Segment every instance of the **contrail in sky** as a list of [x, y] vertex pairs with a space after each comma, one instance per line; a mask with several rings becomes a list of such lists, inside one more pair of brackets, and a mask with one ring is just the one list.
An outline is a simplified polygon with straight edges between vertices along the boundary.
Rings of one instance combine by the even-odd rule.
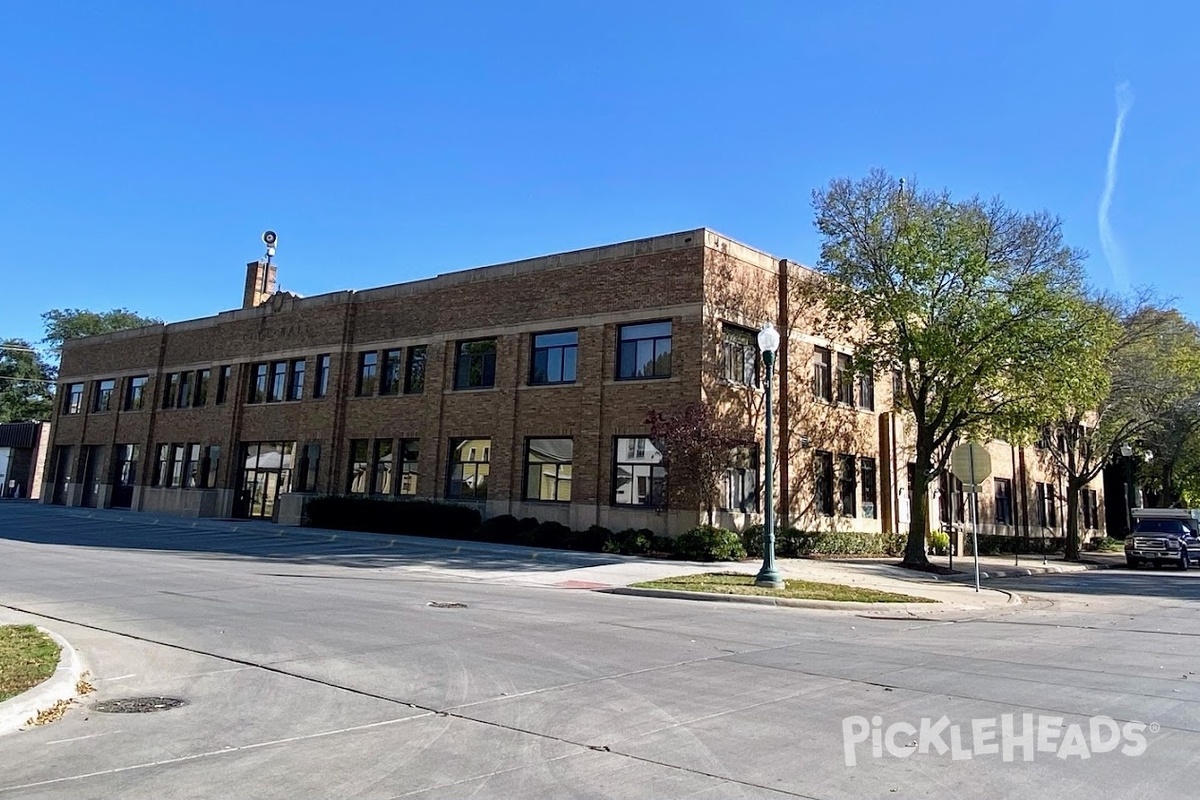
[[1113, 136], [1108, 155], [1105, 183], [1098, 210], [1098, 222], [1101, 245], [1115, 282], [1122, 289], [1128, 289], [1129, 279], [1122, 253], [1111, 227], [1109, 216], [1116, 181], [1119, 150], [1126, 118], [1133, 104], [1134, 98], [1130, 82], [1124, 81], [1117, 85], [1115, 90], [1117, 107], [1117, 114]]

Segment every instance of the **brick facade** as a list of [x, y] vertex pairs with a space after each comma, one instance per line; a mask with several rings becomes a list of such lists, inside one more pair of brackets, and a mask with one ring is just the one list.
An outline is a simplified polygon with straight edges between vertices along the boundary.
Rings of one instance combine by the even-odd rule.
[[[471, 482], [450, 482], [453, 441], [487, 442], [486, 515], [505, 513], [556, 520], [580, 529], [592, 524], [679, 532], [700, 519], [699, 507], [661, 510], [615, 504], [615, 437], [646, 435], [645, 414], [706, 401], [728, 425], [761, 442], [763, 391], [722, 377], [723, 330], [732, 324], [755, 333], [764, 320], [774, 320], [789, 344], [778, 360], [779, 489], [786, 519], [802, 526], [881, 531], [898, 524], [895, 464], [903, 462], [904, 433], [891, 434], [889, 386], [877, 383], [873, 410], [829, 403], [813, 397], [812, 366], [817, 347], [837, 348], [813, 332], [804, 312], [787, 307], [788, 283], [806, 272], [709, 230], [698, 230], [459, 272], [365, 291], [343, 291], [307, 298], [256, 291], [267, 274], [257, 261], [248, 265], [243, 308], [211, 317], [70, 341], [64, 349], [44, 501], [220, 516], [243, 515], [269, 487], [246, 483], [246, 444], [287, 442], [293, 452], [278, 500], [251, 510], [289, 523], [299, 520], [305, 481], [317, 492], [346, 492], [352, 487], [352, 442], [365, 440], [372, 454], [378, 441], [419, 440], [415, 470], [406, 480], [419, 496], [441, 498]], [[862, 514], [862, 486], [853, 517], [824, 517], [814, 505], [813, 454], [819, 452], [875, 459], [879, 488], [873, 518]], [[527, 442], [532, 438], [570, 438], [570, 503], [525, 499]], [[649, 378], [619, 379], [620, 326], [670, 322], [670, 374]], [[413, 348], [424, 348], [424, 384], [420, 393], [358, 394], [361, 354], [376, 353], [381, 371], [388, 351], [399, 351], [402, 375]], [[558, 331], [577, 331], [576, 380], [542, 386], [531, 381], [534, 335]], [[494, 384], [485, 388], [455, 388], [458, 344], [477, 340], [494, 341]], [[250, 403], [257, 364], [282, 364], [288, 375], [303, 361], [304, 386], [300, 399]], [[159, 446], [185, 446], [184, 475], [158, 474]], [[178, 409], [179, 390], [169, 376], [188, 374], [188, 406], [195, 406], [197, 374], [209, 371], [204, 405]], [[329, 356], [328, 391], [315, 397], [320, 357]], [[134, 378], [146, 378], [142, 408], [128, 408]], [[760, 514], [728, 511], [721, 520], [739, 526], [758, 519]], [[116, 382], [108, 409], [95, 407], [104, 380]], [[66, 413], [72, 384], [85, 387], [78, 413]], [[226, 365], [231, 369], [224, 402], [217, 403], [217, 376]], [[131, 471], [127, 445], [138, 445]], [[301, 457], [319, 451], [319, 463]], [[187, 458], [194, 443], [200, 460]]]

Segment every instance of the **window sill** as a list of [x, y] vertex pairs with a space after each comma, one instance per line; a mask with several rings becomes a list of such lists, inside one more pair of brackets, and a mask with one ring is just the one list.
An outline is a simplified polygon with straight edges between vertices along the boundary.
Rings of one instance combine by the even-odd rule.
[[562, 507], [570, 505], [571, 501], [569, 500], [551, 500], [526, 498], [520, 501], [527, 504], [533, 504]]
[[604, 386], [621, 386], [645, 384], [670, 383], [682, 383], [681, 378], [674, 376], [669, 376], [665, 377], [643, 378], [617, 378], [604, 381]]
[[527, 389], [545, 389], [568, 388], [578, 387], [582, 385], [577, 381], [570, 381], [539, 383], [527, 383], [517, 387], [522, 390]]
[[[301, 400], [284, 400], [280, 401], [247, 402], [243, 405], [247, 407], [273, 407], [293, 405], [301, 403]], [[198, 408], [204, 408], [203, 406]]]
[[480, 393], [493, 392], [497, 391], [497, 387], [493, 385], [494, 386], [482, 387], [471, 387], [453, 388], [444, 390], [444, 394], [473, 393]]

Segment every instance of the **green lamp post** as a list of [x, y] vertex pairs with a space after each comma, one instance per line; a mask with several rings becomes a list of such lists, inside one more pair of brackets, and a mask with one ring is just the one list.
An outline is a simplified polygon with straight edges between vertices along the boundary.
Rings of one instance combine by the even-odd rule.
[[767, 322], [757, 335], [757, 342], [765, 365], [766, 393], [765, 493], [765, 508], [763, 538], [763, 564], [755, 579], [756, 586], [779, 589], [784, 588], [784, 582], [775, 565], [775, 540], [773, 430], [773, 370], [776, 353], [780, 345], [780, 335], [771, 323]]

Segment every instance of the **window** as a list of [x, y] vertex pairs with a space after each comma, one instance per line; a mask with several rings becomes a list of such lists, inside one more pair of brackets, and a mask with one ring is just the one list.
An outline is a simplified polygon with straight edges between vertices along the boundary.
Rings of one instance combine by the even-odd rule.
[[397, 488], [397, 495], [413, 495], [417, 494], [418, 482], [419, 439], [401, 439], [399, 448], [400, 468], [400, 478]]
[[848, 355], [843, 353], [837, 353], [837, 370], [836, 374], [837, 396], [838, 403], [842, 403], [850, 406], [854, 406], [854, 378], [852, 358]]
[[817, 451], [814, 455], [815, 504], [817, 512], [825, 516], [834, 516], [833, 456], [831, 452]]
[[394, 461], [393, 452], [393, 439], [377, 439], [375, 442], [372, 463], [372, 477], [370, 489], [371, 494], [391, 495], [393, 490]]
[[63, 414], [68, 415], [81, 414], [85, 387], [83, 383], [68, 384], [64, 388], [64, 393]]
[[378, 378], [378, 352], [364, 352], [359, 354], [359, 368], [356, 394], [360, 396], [370, 396], [376, 393]]
[[870, 371], [857, 374], [857, 381], [858, 407], [864, 410], [873, 411], [875, 407], [874, 384], [874, 377]]
[[184, 468], [185, 445], [181, 444], [171, 444], [170, 479], [169, 487], [181, 487], [183, 482]]
[[228, 388], [231, 380], [232, 368], [229, 364], [218, 368], [218, 377], [217, 392], [215, 401], [216, 405], [225, 403], [228, 395]]
[[290, 374], [288, 383], [287, 398], [290, 401], [299, 401], [303, 399], [304, 382], [306, 366], [306, 359], [297, 359], [290, 362]]
[[447, 496], [451, 498], [463, 498], [486, 499], [489, 473], [490, 439], [451, 439], [450, 473], [447, 485]]
[[404, 389], [405, 394], [418, 394], [423, 392], [425, 377], [425, 369], [427, 349], [425, 345], [408, 347]]
[[401, 357], [401, 349], [390, 349], [383, 352], [383, 369], [380, 390], [380, 395], [394, 395], [399, 393], [401, 385], [400, 381]]
[[1081, 509], [1083, 522], [1085, 529], [1098, 529], [1100, 526], [1099, 521], [1098, 494], [1097, 490], [1084, 488], [1080, 493]]
[[815, 397], [829, 402], [833, 401], [831, 366], [832, 353], [829, 349], [815, 346], [813, 360], [813, 391]]
[[195, 398], [194, 405], [197, 407], [203, 407], [207, 405], [209, 384], [211, 375], [211, 370], [205, 369], [197, 372], [196, 381]]
[[1010, 479], [1002, 478], [995, 478], [994, 483], [995, 505], [995, 523], [999, 525], [1013, 525], [1012, 490]]
[[137, 464], [139, 453], [139, 444], [122, 444], [116, 446], [114, 453], [114, 485], [130, 488], [136, 484], [137, 470]]
[[202, 462], [201, 477], [201, 485], [206, 488], [215, 488], [217, 485], [217, 481], [220, 459], [221, 448], [217, 445], [211, 445], [206, 448], [204, 457]]
[[268, 395], [269, 365], [265, 363], [253, 364], [253, 377], [250, 388], [250, 392], [249, 403], [260, 403], [265, 402]]
[[1057, 528], [1056, 507], [1054, 485], [1046, 483], [1036, 482], [1036, 494], [1038, 522], [1040, 527]]
[[905, 399], [904, 376], [903, 370], [895, 367], [892, 371], [892, 408], [900, 408]]
[[189, 372], [184, 372], [179, 374], [179, 384], [177, 404], [177, 408], [187, 408], [191, 406], [193, 398], [192, 394], [193, 390], [193, 373]]
[[164, 444], [160, 444], [158, 448], [155, 469], [153, 479], [153, 486], [164, 486], [168, 485], [170, 450], [170, 445]]
[[942, 471], [939, 480], [940, 502], [940, 520], [947, 526], [954, 522], [966, 522], [966, 498], [962, 481], [947, 471]]
[[757, 345], [757, 334], [749, 330], [722, 323], [721, 377], [725, 380], [737, 384], [748, 386], [757, 386], [759, 382], [758, 373], [759, 355]]
[[525, 496], [526, 500], [569, 502], [571, 495], [573, 440], [569, 438], [532, 438], [527, 441], [526, 456], [526, 477]]
[[839, 465], [838, 486], [840, 515], [848, 517], [853, 517], [857, 515], [857, 485], [856, 456], [843, 454], [838, 456]]
[[299, 471], [297, 484], [299, 492], [315, 492], [317, 488], [317, 480], [319, 472], [320, 454], [321, 447], [319, 442], [310, 442], [302, 446], [299, 462]]
[[188, 488], [199, 488], [202, 484], [202, 474], [201, 447], [198, 443], [190, 443], [186, 445], [183, 471], [183, 487]]
[[624, 437], [616, 439], [613, 504], [630, 506], [667, 507], [666, 487], [667, 472], [662, 463], [662, 454], [647, 437]]
[[876, 461], [872, 458], [860, 458], [859, 463], [860, 476], [862, 487], [862, 517], [873, 519], [878, 517], [877, 498], [877, 484]]
[[127, 389], [124, 406], [125, 410], [143, 410], [145, 401], [145, 391], [148, 380], [148, 376], [138, 376], [130, 378]]
[[313, 394], [313, 398], [322, 398], [327, 395], [331, 361], [331, 356], [327, 354], [317, 356], [316, 377]]
[[111, 410], [112, 398], [115, 386], [115, 379], [106, 379], [97, 381], [93, 407], [93, 412], [106, 412]]
[[282, 402], [286, 395], [286, 386], [288, 374], [288, 366], [287, 362], [280, 361], [271, 363], [270, 382], [268, 396], [268, 402]]
[[576, 380], [577, 367], [578, 331], [563, 331], [550, 333], [534, 334], [532, 341], [530, 376], [529, 381], [530, 385], [539, 385], [571, 383]]
[[494, 386], [495, 374], [496, 339], [458, 342], [456, 364], [455, 389], [487, 388]]
[[721, 506], [723, 510], [737, 511], [745, 513], [758, 511], [758, 449], [756, 445], [735, 447], [732, 463], [727, 469], [725, 475], [723, 497]]
[[369, 487], [371, 474], [370, 455], [370, 441], [366, 439], [355, 439], [350, 441], [348, 492], [352, 494], [366, 494]]
[[670, 321], [624, 325], [619, 328], [618, 366], [617, 379], [668, 378], [671, 374], [672, 325]]
[[177, 401], [180, 377], [178, 373], [172, 373], [165, 376], [163, 393], [162, 398], [162, 407], [165, 409], [174, 408]]

